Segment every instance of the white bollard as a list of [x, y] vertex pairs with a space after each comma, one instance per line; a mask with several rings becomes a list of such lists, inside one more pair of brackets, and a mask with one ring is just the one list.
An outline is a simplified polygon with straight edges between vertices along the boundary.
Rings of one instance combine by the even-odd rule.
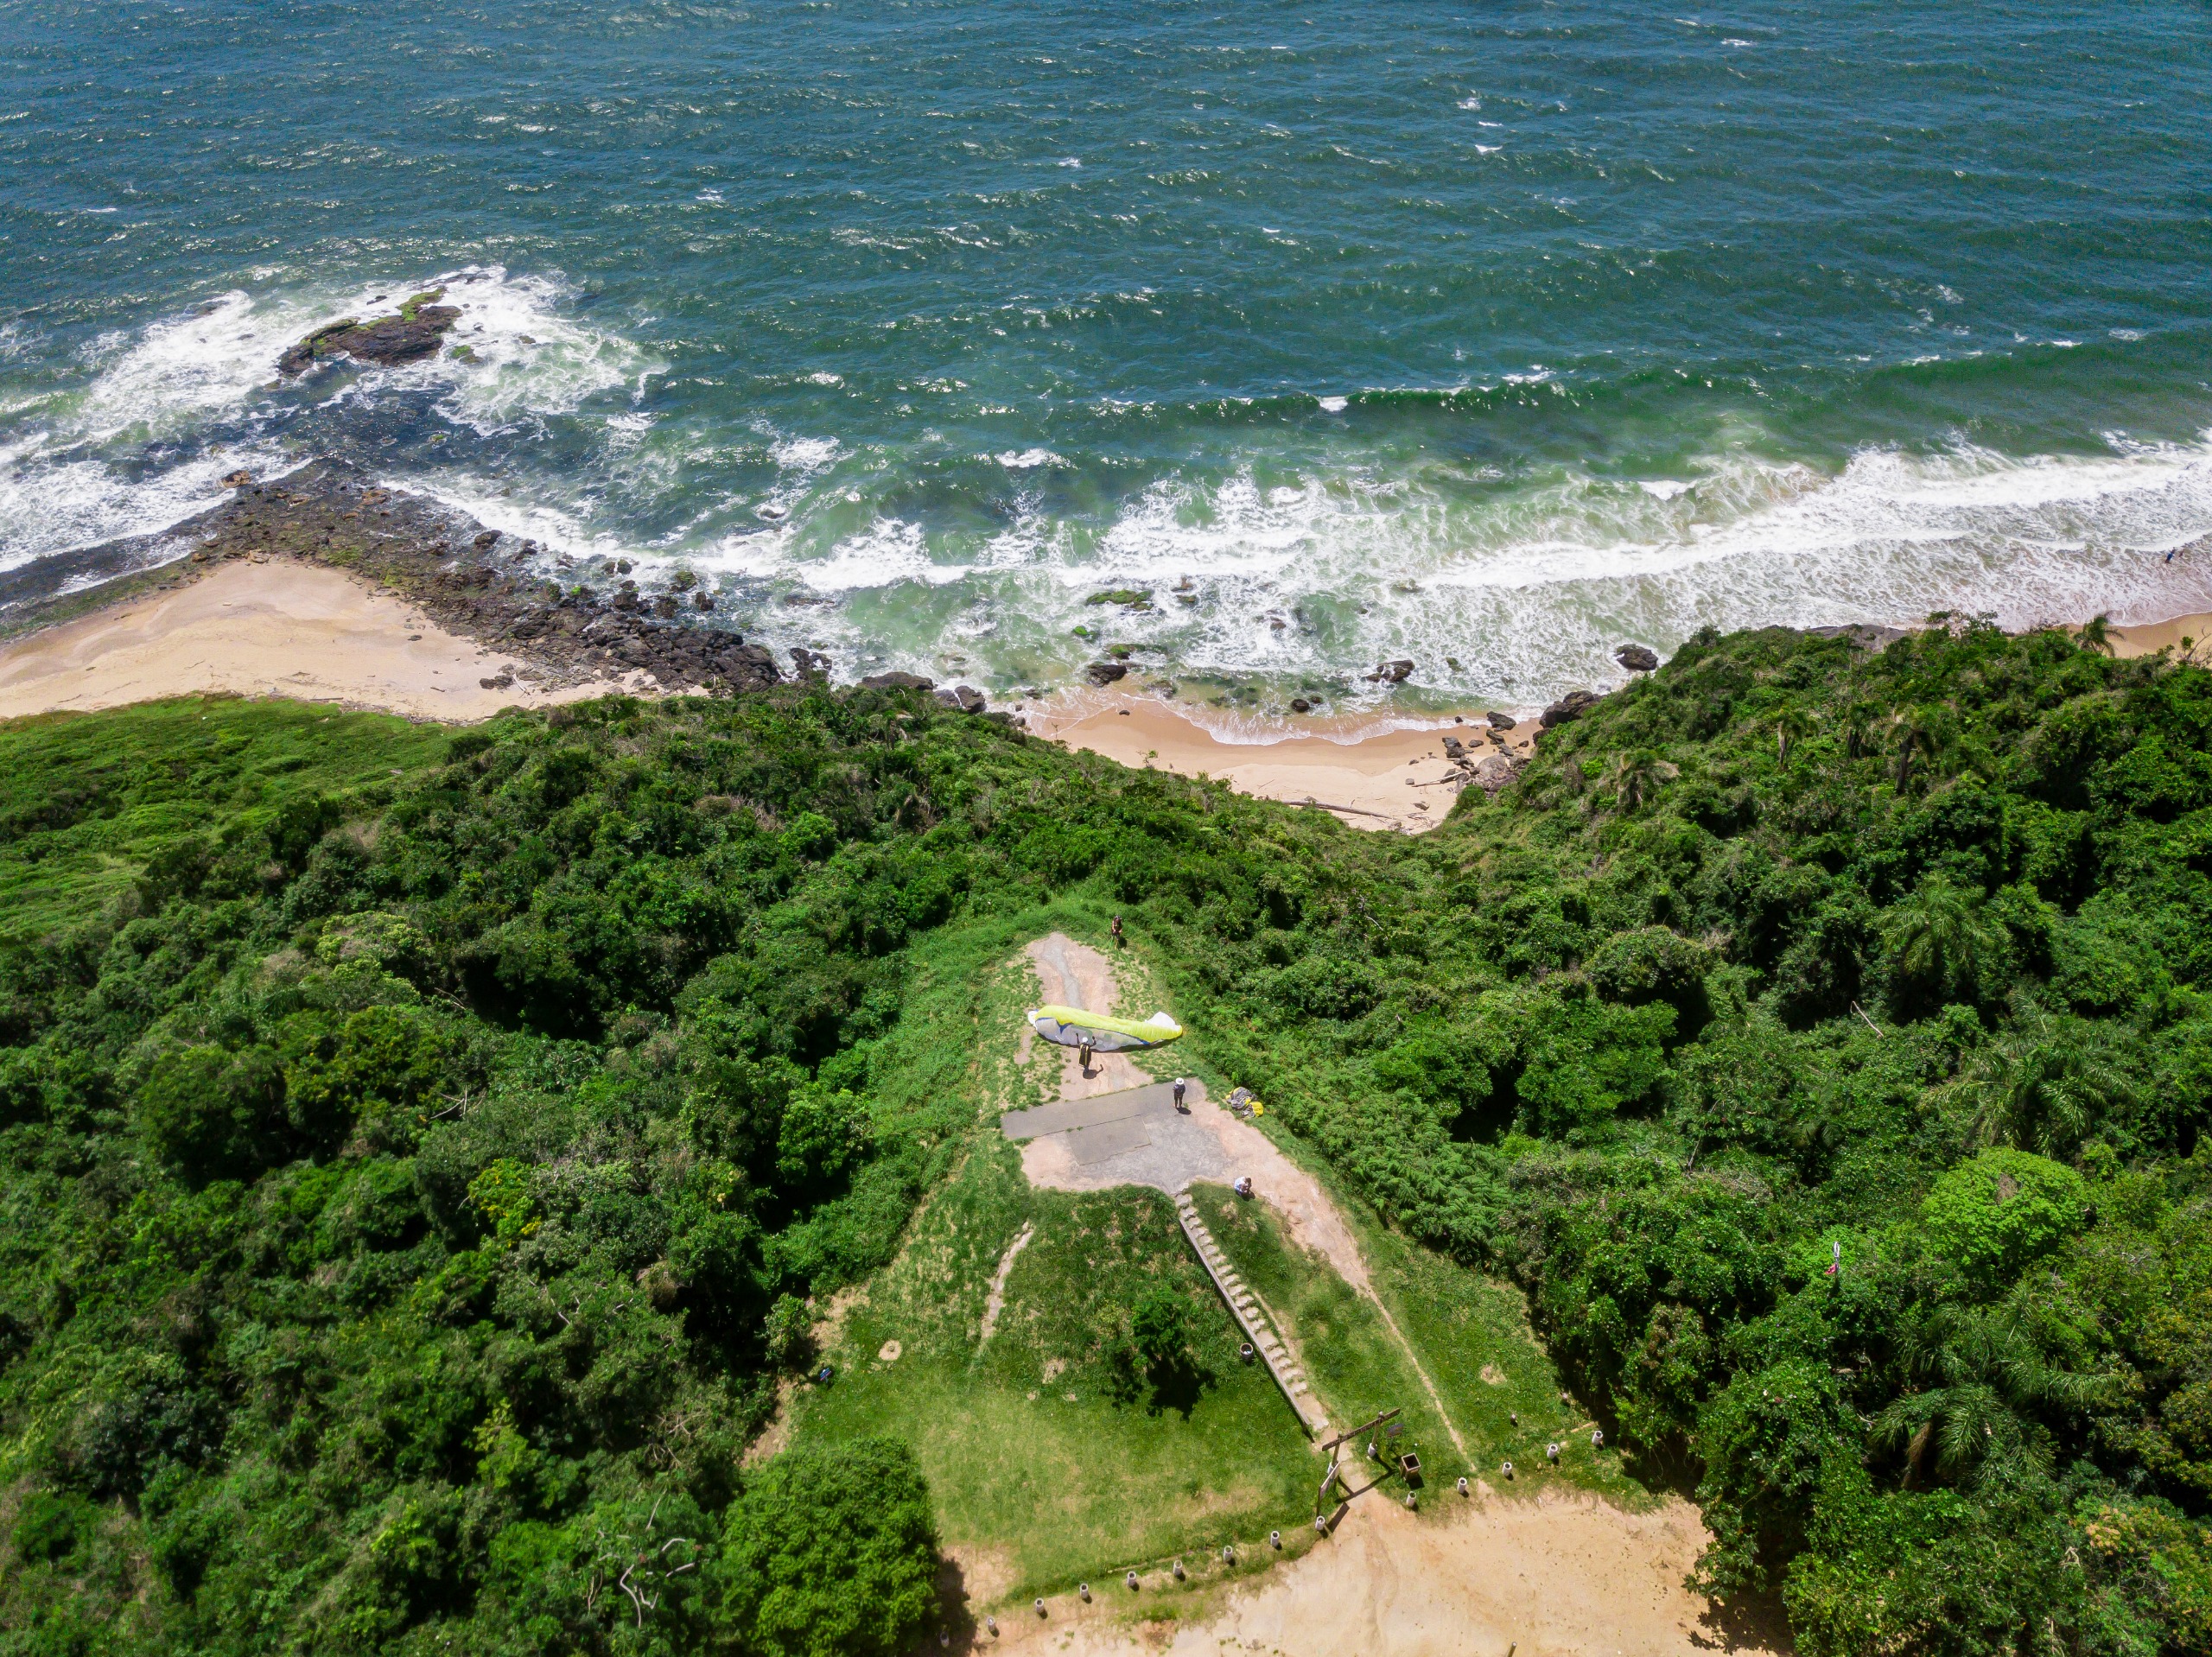
[[1181, 1581], [1185, 1579], [1185, 1572], [1184, 1565], [1181, 1560], [1178, 1559], [1173, 1562], [1173, 1573], [1176, 1580]]
[[1084, 1603], [1090, 1603], [1091, 1597], [1090, 1591], [1087, 1582], [1081, 1582], [1078, 1585], [1078, 1592], [1080, 1599]]
[[1035, 1599], [1034, 1605], [1037, 1615], [1041, 1618], [1046, 1616], [1046, 1603], [1041, 1597]]
[[1137, 1573], [1133, 1570], [1127, 1572], [1125, 1579], [1127, 1587], [1133, 1591], [1137, 1590], [1139, 1584], [1139, 1578]]
[[1224, 1562], [1233, 1563], [1235, 1559], [1235, 1552], [1232, 1545], [1224, 1545], [1222, 1552], [1222, 1557]]
[[1460, 1476], [1457, 1482], [1457, 1490], [1464, 1497], [1470, 1495], [1469, 1481], [1464, 1476]]
[[1405, 1497], [1405, 1506], [1409, 1510], [1417, 1510], [1417, 1499], [1414, 1493], [1408, 1491]]
[[987, 1615], [984, 1619], [985, 1627], [988, 1634], [994, 1638], [998, 1637], [999, 1630], [994, 1616]]
[[1511, 1460], [1506, 1460], [1501, 1463], [1501, 1473], [1503, 1477], [1510, 1481], [1514, 1477], [1514, 1467]]
[[1547, 1444], [1547, 1454], [1548, 1461], [1555, 1466], [1560, 1460], [1560, 1446], [1556, 1441]]
[[1277, 1549], [1281, 1548], [1282, 1545], [1281, 1533], [1279, 1530], [1271, 1530], [1269, 1536], [1271, 1546]]
[[1602, 1429], [1593, 1429], [1590, 1441], [1593, 1449], [1601, 1447], [1604, 1442], [1604, 1436]]

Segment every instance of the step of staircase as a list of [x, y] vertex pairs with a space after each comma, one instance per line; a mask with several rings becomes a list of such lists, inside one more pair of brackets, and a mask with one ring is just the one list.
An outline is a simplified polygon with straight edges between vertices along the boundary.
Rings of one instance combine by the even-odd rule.
[[1294, 1363], [1276, 1333], [1261, 1319], [1256, 1298], [1248, 1290], [1230, 1265], [1186, 1192], [1176, 1197], [1179, 1224], [1246, 1336], [1263, 1361], [1295, 1413], [1310, 1433], [1326, 1425], [1325, 1417], [1299, 1367]]

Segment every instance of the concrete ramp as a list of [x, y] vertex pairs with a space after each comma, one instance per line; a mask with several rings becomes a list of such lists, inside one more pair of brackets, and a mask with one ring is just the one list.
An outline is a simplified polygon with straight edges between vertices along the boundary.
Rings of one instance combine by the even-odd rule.
[[1129, 1119], [1163, 1113], [1173, 1114], [1172, 1083], [1156, 1083], [1086, 1098], [1065, 1100], [1026, 1110], [1006, 1113], [1001, 1119], [1001, 1130], [1007, 1138], [1018, 1143], [1048, 1134], [1095, 1127]]

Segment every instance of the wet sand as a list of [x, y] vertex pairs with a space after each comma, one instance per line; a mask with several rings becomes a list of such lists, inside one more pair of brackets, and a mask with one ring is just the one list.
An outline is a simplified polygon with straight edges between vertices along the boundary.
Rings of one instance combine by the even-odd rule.
[[2190, 641], [2188, 651], [2200, 664], [2212, 660], [2212, 613], [2197, 613], [2160, 621], [2109, 629], [2116, 656], [2125, 658], [2152, 655], [2162, 649], [2171, 649], [2178, 661], [2184, 654], [2183, 639]]

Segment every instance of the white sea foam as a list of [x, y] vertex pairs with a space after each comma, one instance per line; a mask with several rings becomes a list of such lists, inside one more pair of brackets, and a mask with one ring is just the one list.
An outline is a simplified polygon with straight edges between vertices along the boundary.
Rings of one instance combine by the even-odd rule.
[[[288, 460], [265, 427], [280, 355], [310, 330], [340, 317], [388, 314], [411, 293], [440, 285], [462, 313], [449, 343], [469, 347], [473, 362], [446, 352], [417, 365], [364, 371], [355, 395], [373, 397], [386, 390], [429, 390], [448, 417], [489, 431], [524, 417], [572, 413], [592, 397], [648, 377], [657, 365], [621, 337], [568, 320], [569, 290], [549, 277], [512, 276], [496, 265], [362, 285], [351, 290], [282, 284], [257, 295], [234, 289], [136, 331], [104, 334], [79, 353], [89, 373], [79, 386], [20, 401], [7, 411], [16, 435], [0, 460], [0, 568], [117, 536], [156, 531], [220, 499], [220, 479], [240, 466], [264, 473]], [[636, 416], [618, 413], [608, 440], [620, 448], [643, 435]], [[199, 437], [219, 429], [230, 440], [221, 453], [200, 447]]]
[[[820, 590], [915, 580], [938, 585], [971, 575], [997, 582], [997, 607], [1021, 620], [1031, 645], [1072, 660], [1087, 647], [1062, 641], [1074, 624], [1162, 652], [1137, 657], [1182, 673], [1334, 676], [1355, 699], [1380, 697], [1351, 676], [1393, 656], [1415, 659], [1414, 684], [1442, 696], [1534, 707], [1570, 686], [1618, 683], [1611, 649], [1631, 639], [1669, 651], [1698, 627], [1916, 621], [1938, 608], [1992, 612], [2013, 626], [2107, 611], [2128, 621], [2211, 607], [2212, 440], [2202, 446], [2138, 448], [2101, 458], [2012, 460], [1964, 447], [1933, 457], [1866, 451], [1835, 476], [1744, 457], [1718, 460], [1692, 485], [1625, 485], [1566, 472], [1471, 507], [1416, 480], [1351, 474], [1268, 489], [1242, 475], [1207, 490], [1180, 481], [1155, 485], [1096, 537], [1074, 537], [1038, 522], [997, 537], [992, 556], [965, 566], [932, 562], [913, 528], [872, 530], [807, 572]], [[1090, 592], [1117, 586], [1154, 587], [1155, 610], [1103, 613], [1083, 602]], [[1192, 606], [1167, 600], [1186, 577]], [[906, 664], [928, 667], [919, 639]]]

